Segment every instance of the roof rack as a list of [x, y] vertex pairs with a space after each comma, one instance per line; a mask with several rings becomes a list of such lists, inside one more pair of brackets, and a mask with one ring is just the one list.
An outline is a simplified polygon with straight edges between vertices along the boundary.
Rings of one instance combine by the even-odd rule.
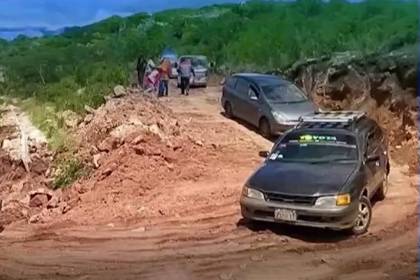
[[350, 123], [356, 121], [360, 119], [366, 115], [366, 113], [361, 111], [329, 111], [325, 112], [314, 112], [313, 114], [300, 117], [299, 121], [304, 123]]

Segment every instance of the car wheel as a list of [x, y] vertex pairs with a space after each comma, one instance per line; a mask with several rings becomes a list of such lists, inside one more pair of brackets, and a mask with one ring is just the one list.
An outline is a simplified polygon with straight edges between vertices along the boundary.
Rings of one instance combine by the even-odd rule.
[[388, 182], [388, 175], [384, 175], [384, 178], [376, 194], [378, 200], [383, 200], [385, 199], [388, 192], [389, 187]]
[[370, 225], [371, 220], [372, 216], [372, 209], [371, 204], [368, 198], [366, 197], [362, 197], [359, 201], [358, 210], [358, 214], [353, 226], [351, 230], [354, 235], [359, 235], [363, 234], [367, 232]]
[[255, 231], [259, 231], [264, 229], [264, 222], [256, 220], [252, 220], [252, 219], [245, 218], [245, 223], [250, 230]]
[[262, 136], [266, 138], [270, 138], [272, 134], [271, 132], [271, 128], [269, 123], [267, 119], [263, 118], [260, 120], [259, 127], [259, 131]]
[[228, 118], [234, 118], [233, 110], [231, 105], [230, 102], [225, 102], [224, 109], [225, 113]]

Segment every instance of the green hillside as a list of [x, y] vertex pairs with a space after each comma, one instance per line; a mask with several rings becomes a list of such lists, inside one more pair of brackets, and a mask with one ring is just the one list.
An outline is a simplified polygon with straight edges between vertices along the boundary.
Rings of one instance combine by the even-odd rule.
[[95, 106], [101, 102], [103, 94], [108, 93], [110, 88], [116, 84], [128, 84], [132, 75], [136, 58], [140, 55], [147, 57], [155, 57], [166, 47], [171, 47], [180, 53], [198, 53], [207, 55], [215, 64], [217, 70], [260, 70], [285, 69], [299, 59], [324, 55], [332, 52], [351, 50], [366, 53], [388, 51], [417, 43], [418, 10], [416, 1], [395, 1], [371, 0], [358, 4], [350, 4], [343, 0], [332, 0], [328, 2], [308, 0], [302, 0], [293, 3], [251, 1], [244, 5], [228, 5], [214, 6], [196, 10], [175, 10], [158, 13], [152, 16], [145, 14], [139, 14], [126, 18], [114, 17], [89, 26], [69, 29], [61, 36], [36, 39], [21, 37], [12, 42], [0, 41], [0, 64], [4, 69], [6, 81], [0, 84], [0, 94], [25, 98], [32, 98], [32, 102], [53, 108], [58, 111], [68, 109], [81, 112], [84, 104]]

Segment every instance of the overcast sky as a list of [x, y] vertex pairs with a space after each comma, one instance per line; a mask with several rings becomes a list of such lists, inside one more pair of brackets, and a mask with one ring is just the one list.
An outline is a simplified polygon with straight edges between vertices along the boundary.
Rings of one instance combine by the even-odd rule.
[[152, 12], [165, 9], [181, 7], [194, 7], [231, 2], [242, 2], [239, 0], [0, 0], [0, 28], [18, 28], [30, 26], [45, 27], [54, 29], [65, 26], [82, 25], [94, 22], [103, 19], [112, 15], [127, 15], [141, 11]]

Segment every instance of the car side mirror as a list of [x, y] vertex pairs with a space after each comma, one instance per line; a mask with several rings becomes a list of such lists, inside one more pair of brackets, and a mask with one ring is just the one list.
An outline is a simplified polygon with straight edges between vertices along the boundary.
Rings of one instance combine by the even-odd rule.
[[258, 97], [254, 95], [252, 95], [251, 94], [250, 99], [254, 101], [258, 101]]
[[269, 152], [267, 151], [260, 151], [259, 154], [259, 156], [263, 158], [267, 158], [269, 156]]

